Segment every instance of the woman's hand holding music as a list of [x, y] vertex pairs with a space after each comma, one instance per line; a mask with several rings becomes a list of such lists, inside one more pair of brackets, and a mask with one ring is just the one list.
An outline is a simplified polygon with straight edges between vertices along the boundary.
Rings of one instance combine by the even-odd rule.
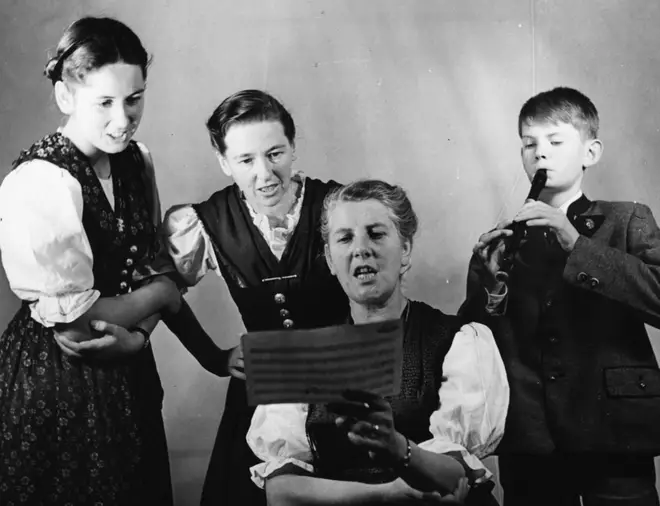
[[372, 458], [382, 460], [389, 464], [395, 464], [402, 461], [405, 457], [407, 452], [407, 439], [395, 429], [392, 410], [389, 402], [377, 395], [368, 392], [356, 390], [347, 390], [344, 394], [345, 402], [330, 404], [328, 407], [330, 411], [339, 415], [336, 421], [337, 426], [346, 430], [349, 440], [354, 444], [368, 450]]

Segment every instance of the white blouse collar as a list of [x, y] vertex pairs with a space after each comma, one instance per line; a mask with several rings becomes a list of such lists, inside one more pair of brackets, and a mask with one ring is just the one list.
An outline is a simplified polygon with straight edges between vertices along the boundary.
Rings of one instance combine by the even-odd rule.
[[284, 216], [284, 226], [271, 226], [271, 222], [265, 214], [257, 212], [242, 194], [242, 198], [247, 207], [254, 224], [260, 231], [275, 256], [280, 260], [289, 239], [298, 223], [300, 217], [305, 191], [305, 181], [306, 177], [302, 171], [294, 171], [291, 176], [291, 180], [299, 184], [299, 189], [296, 202], [289, 212]]

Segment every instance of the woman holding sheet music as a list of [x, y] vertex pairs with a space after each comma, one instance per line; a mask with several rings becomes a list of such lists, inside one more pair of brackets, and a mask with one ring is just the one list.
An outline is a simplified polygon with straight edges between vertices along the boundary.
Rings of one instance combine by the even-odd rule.
[[[233, 178], [235, 184], [217, 192], [201, 204], [178, 206], [168, 212], [164, 221], [169, 252], [186, 284], [193, 287], [211, 269], [225, 280], [248, 331], [319, 327], [344, 322], [348, 314], [347, 298], [336, 280], [330, 273], [322, 255], [323, 242], [318, 228], [324, 197], [338, 184], [310, 178], [292, 169], [295, 135], [294, 121], [286, 109], [272, 96], [257, 90], [245, 90], [228, 97], [214, 111], [207, 124], [213, 146], [224, 174]], [[254, 409], [247, 406], [241, 349], [237, 347], [227, 351], [226, 372], [231, 376], [224, 413], [209, 466], [202, 496], [202, 505], [265, 505], [265, 495], [250, 479], [249, 467], [259, 462], [246, 444], [245, 437]]]
[[266, 490], [270, 504], [448, 504], [467, 500], [467, 504], [493, 504], [491, 474], [479, 460], [494, 450], [502, 436], [508, 404], [508, 386], [505, 370], [489, 328], [447, 315], [421, 302], [407, 300], [401, 290], [401, 277], [409, 270], [417, 218], [403, 189], [380, 181], [359, 181], [333, 191], [325, 200], [322, 225], [327, 263], [349, 298], [352, 323], [359, 324], [402, 318], [404, 327], [403, 362], [400, 394], [386, 399], [361, 391], [345, 392], [345, 402], [334, 405], [275, 404], [258, 406], [248, 433], [248, 443], [263, 463], [252, 467], [253, 481]]

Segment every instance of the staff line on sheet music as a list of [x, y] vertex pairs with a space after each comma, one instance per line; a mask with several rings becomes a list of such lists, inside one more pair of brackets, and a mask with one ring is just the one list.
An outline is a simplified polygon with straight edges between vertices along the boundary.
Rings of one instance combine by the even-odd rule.
[[[344, 381], [340, 382], [334, 381], [332, 382], [323, 382], [323, 385], [316, 384], [305, 387], [305, 390], [308, 392], [313, 389], [318, 393], [321, 393], [322, 391], [336, 393], [340, 384], [350, 385], [351, 381]], [[254, 389], [253, 391], [256, 395], [270, 393], [268, 394], [280, 393], [283, 396], [292, 394], [288, 392], [281, 392], [283, 385], [281, 384], [272, 384], [268, 385], [264, 385]], [[390, 385], [378, 378], [379, 379], [370, 379], [361, 383], [359, 388], [366, 390], [371, 390], [381, 388], [385, 388]], [[298, 383], [288, 383], [291, 385], [298, 385]]]
[[313, 352], [315, 356], [322, 352], [341, 350], [360, 350], [369, 347], [369, 349], [387, 348], [388, 349], [392, 347], [392, 342], [384, 342], [378, 339], [347, 343], [343, 342], [322, 345], [320, 344], [305, 346], [287, 346], [286, 348], [276, 349], [265, 347], [262, 348], [257, 345], [251, 345], [250, 348], [254, 354], [266, 353], [271, 354], [285, 354], [298, 353]]
[[372, 358], [377, 359], [381, 357], [391, 357], [393, 348], [389, 348], [383, 348], [376, 350], [358, 350], [357, 352], [347, 353], [340, 352], [332, 355], [326, 355], [321, 358], [317, 355], [299, 353], [294, 356], [282, 355], [275, 357], [270, 356], [266, 353], [259, 355], [252, 355], [252, 364], [258, 365], [260, 371], [263, 371], [265, 366], [273, 364], [280, 364], [293, 365], [300, 364], [307, 367], [310, 362], [318, 362], [322, 360], [327, 363], [329, 360], [347, 362], [359, 362], [366, 358]]
[[[352, 364], [329, 367], [318, 367], [318, 364], [313, 364], [315, 366], [312, 370], [308, 364], [305, 368], [286, 365], [287, 368], [286, 373], [288, 376], [301, 375], [307, 376], [324, 375], [335, 373], [350, 372], [355, 370], [355, 363]], [[282, 367], [286, 364], [279, 363], [274, 367], [266, 368], [260, 367], [257, 371], [264, 377], [270, 376], [274, 377], [282, 371]], [[386, 359], [388, 360], [373, 361], [370, 365], [375, 366], [392, 366], [396, 363], [396, 359]]]
[[[290, 357], [287, 355], [278, 354], [276, 358], [267, 352], [262, 355], [256, 356], [253, 353], [251, 363], [256, 365], [272, 363], [274, 361], [278, 364], [294, 365], [299, 363], [313, 361], [318, 363], [319, 359], [319, 354], [310, 354], [297, 353], [296, 356]], [[343, 353], [339, 353], [326, 356], [322, 359], [326, 361], [333, 360], [350, 361], [355, 362], [365, 358], [377, 358], [381, 356], [391, 356], [392, 352], [391, 348], [377, 350], [364, 350], [361, 352]]]
[[[385, 383], [382, 378], [381, 374], [377, 375], [372, 375], [368, 376], [356, 375], [351, 376], [347, 375], [342, 376], [341, 381], [344, 383], [351, 383], [358, 380], [361, 380], [361, 385], [369, 385], [374, 384], [381, 385]], [[295, 378], [280, 378], [272, 377], [273, 383], [256, 388], [254, 392], [262, 392], [272, 390], [277, 390], [281, 387], [288, 384], [297, 385], [299, 384], [299, 379]], [[325, 385], [336, 388], [338, 382], [336, 378], [332, 377], [324, 377], [320, 376], [309, 380], [310, 384], [317, 386]], [[390, 372], [392, 371], [378, 371], [381, 373]], [[264, 377], [264, 381], [268, 378]]]
[[[276, 363], [275, 365], [269, 363], [270, 367], [260, 365], [258, 368], [253, 368], [262, 374], [276, 373], [282, 370], [282, 366], [286, 365], [288, 373], [306, 373], [310, 371], [310, 363], [296, 364], [289, 363], [285, 364], [281, 363]], [[346, 364], [346, 361], [341, 361], [341, 363], [346, 365], [332, 365], [332, 367], [323, 367], [322, 369], [318, 369], [318, 364], [311, 364], [317, 368], [317, 370], [337, 372], [350, 371], [355, 368], [355, 362], [362, 363], [362, 361], [360, 360], [349, 364]], [[396, 363], [397, 359], [395, 358], [388, 358], [385, 360], [370, 361], [370, 365], [387, 365]], [[335, 363], [335, 361], [328, 361], [327, 364], [330, 365]]]
[[[295, 386], [297, 391], [302, 386], [306, 391], [310, 388], [326, 388], [330, 390], [337, 391], [341, 384], [352, 384], [359, 379], [361, 379], [360, 388], [368, 388], [384, 387], [390, 384], [380, 376], [376, 377], [362, 378], [348, 378], [342, 377], [340, 382], [336, 380], [330, 381], [329, 379], [312, 383], [306, 385], [302, 385], [298, 382], [287, 382], [286, 386]], [[264, 384], [254, 388], [253, 390], [255, 393], [264, 392], [276, 392], [281, 391], [285, 384], [272, 382]], [[392, 370], [383, 372], [393, 372]], [[289, 392], [281, 392], [284, 393], [291, 393]]]

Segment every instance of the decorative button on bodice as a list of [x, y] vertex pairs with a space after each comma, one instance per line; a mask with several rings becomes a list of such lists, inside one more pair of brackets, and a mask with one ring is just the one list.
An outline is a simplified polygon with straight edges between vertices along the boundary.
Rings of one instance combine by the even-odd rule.
[[286, 297], [281, 293], [276, 293], [274, 297], [274, 301], [278, 304], [282, 304], [286, 302]]
[[283, 322], [283, 326], [286, 328], [290, 328], [293, 327], [294, 323], [293, 320], [289, 319], [285, 319]]

